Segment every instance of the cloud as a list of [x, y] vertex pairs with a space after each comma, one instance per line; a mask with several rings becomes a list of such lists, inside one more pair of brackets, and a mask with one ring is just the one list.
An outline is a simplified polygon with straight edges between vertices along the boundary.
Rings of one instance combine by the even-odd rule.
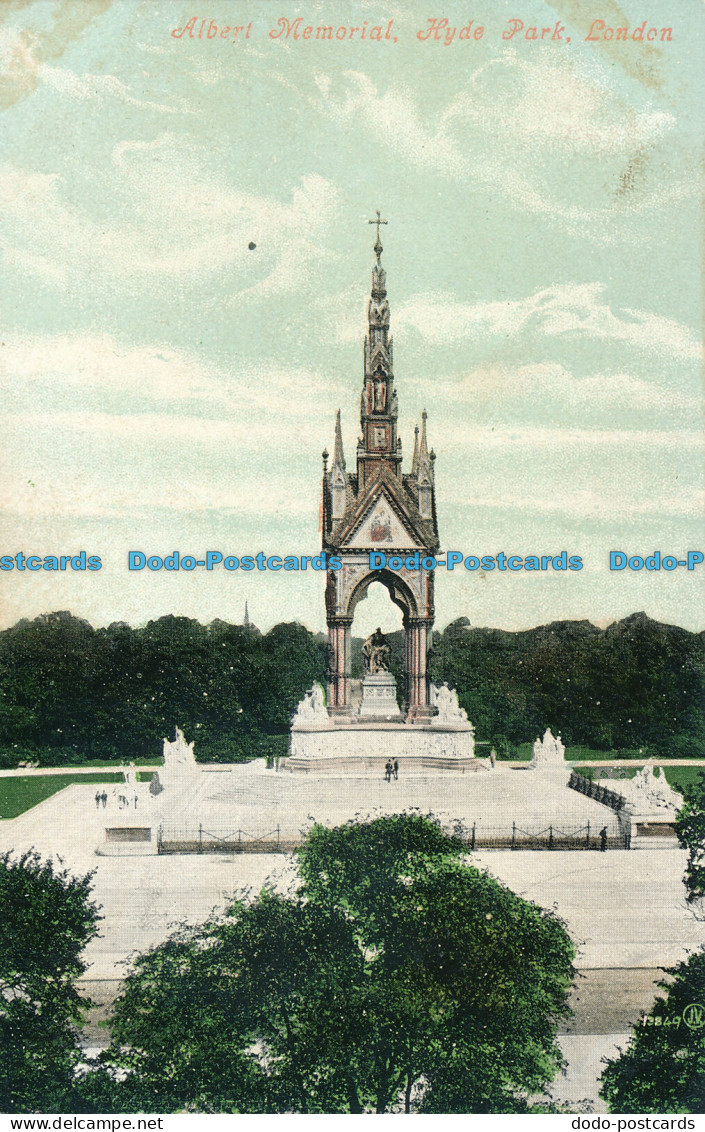
[[271, 477], [268, 493], [259, 493], [252, 484], [236, 476], [229, 484], [185, 481], [173, 473], [149, 479], [105, 475], [99, 482], [77, 474], [70, 483], [49, 478], [40, 483], [5, 480], [7, 486], [4, 492], [1, 513], [11, 518], [39, 519], [53, 516], [65, 521], [78, 518], [118, 519], [165, 512], [186, 515], [200, 515], [217, 512], [233, 512], [244, 519], [315, 516], [319, 503], [303, 485], [299, 488], [283, 477]]
[[595, 155], [632, 151], [659, 141], [675, 128], [675, 116], [648, 103], [639, 109], [614, 93], [603, 78], [569, 57], [547, 56], [529, 62], [510, 49], [470, 73], [465, 89], [452, 100], [441, 119], [444, 129], [471, 124], [485, 134], [501, 139], [501, 144], [531, 150], [548, 148], [575, 153], [588, 152]]
[[[514, 207], [563, 223], [568, 229], [602, 246], [617, 240], [643, 239], [644, 235], [614, 221], [690, 197], [697, 192], [695, 178], [664, 177], [661, 161], [652, 176], [652, 154], [676, 127], [675, 115], [650, 103], [634, 105], [611, 89], [609, 71], [598, 72], [566, 56], [562, 60], [544, 53], [527, 62], [511, 48], [488, 63], [469, 72], [465, 84], [446, 106], [434, 110], [422, 105], [409, 88], [398, 82], [381, 89], [364, 72], [346, 71], [336, 77], [322, 72], [314, 76], [319, 111], [349, 128], [358, 122], [414, 167], [500, 195]], [[604, 161], [603, 176], [594, 179], [595, 160]], [[571, 177], [565, 177], [566, 161], [575, 162]], [[581, 191], [575, 194], [576, 177], [581, 179]]]
[[[89, 427], [97, 430], [122, 429], [155, 429], [155, 436], [173, 429], [181, 436], [191, 429], [195, 437], [211, 428], [213, 438], [229, 434], [226, 429], [236, 428], [239, 440], [247, 442], [252, 430], [242, 423], [240, 407], [244, 393], [254, 422], [259, 414], [267, 414], [268, 421], [309, 419], [309, 403], [323, 391], [346, 393], [327, 376], [299, 367], [285, 368], [252, 364], [240, 369], [218, 367], [162, 344], [131, 346], [108, 335], [59, 335], [13, 341], [9, 336], [0, 349], [0, 388], [4, 387], [9, 399], [19, 387], [24, 395], [32, 386], [35, 399], [39, 387], [55, 408], [54, 420], [69, 427]], [[120, 414], [61, 413], [60, 404], [72, 398], [83, 406], [87, 395], [107, 404], [120, 399]], [[215, 419], [179, 416], [192, 401], [203, 411], [211, 410], [220, 414]], [[139, 407], [147, 402], [169, 405], [172, 415], [152, 417]], [[227, 422], [228, 411], [234, 420]], [[29, 412], [28, 423], [35, 417]]]
[[413, 297], [395, 308], [395, 325], [412, 327], [429, 342], [438, 343], [464, 339], [479, 340], [492, 336], [507, 338], [531, 335], [538, 339], [549, 338], [599, 340], [625, 343], [637, 352], [669, 359], [688, 360], [701, 358], [701, 345], [691, 330], [683, 324], [647, 311], [625, 308], [613, 309], [605, 299], [606, 285], [599, 282], [553, 285], [523, 299], [470, 304], [457, 302], [453, 295], [433, 294]]
[[[240, 416], [227, 418], [146, 413], [113, 413], [93, 411], [69, 411], [54, 413], [13, 413], [4, 415], [5, 429], [18, 436], [52, 435], [73, 440], [79, 433], [99, 441], [103, 437], [109, 437], [136, 447], [149, 443], [153, 455], [157, 447], [178, 444], [183, 446], [216, 448], [229, 447], [232, 451], [261, 450], [264, 444], [291, 441], [293, 445], [291, 414], [283, 412], [279, 420], [273, 420], [270, 415], [254, 411], [245, 419]], [[130, 458], [125, 447], [125, 461]]]
[[479, 367], [458, 380], [434, 380], [434, 392], [441, 400], [444, 396], [456, 404], [465, 402], [475, 407], [483, 406], [499, 413], [508, 408], [525, 415], [528, 407], [536, 412], [545, 401], [583, 414], [595, 410], [601, 413], [606, 409], [612, 411], [658, 411], [660, 424], [673, 415], [693, 414], [701, 409], [701, 399], [693, 392], [683, 392], [666, 385], [639, 379], [627, 373], [602, 374], [579, 378], [559, 364], [541, 363], [516, 367], [500, 366]]
[[91, 0], [91, 4], [78, 4], [73, 0], [61, 0], [52, 11], [53, 22], [51, 28], [44, 33], [40, 42], [29, 32], [8, 27], [0, 31], [0, 64], [2, 71], [0, 82], [0, 109], [6, 109], [34, 91], [38, 83], [37, 73], [41, 64], [58, 59], [83, 33], [95, 19], [101, 16], [112, 5], [112, 0]]
[[451, 505], [461, 513], [467, 510], [515, 512], [525, 515], [559, 515], [576, 521], [587, 519], [605, 522], [616, 520], [625, 521], [637, 521], [642, 518], [678, 518], [689, 519], [701, 517], [705, 508], [705, 491], [691, 490], [676, 492], [663, 491], [640, 498], [624, 492], [621, 482], [613, 486], [613, 492], [589, 490], [564, 490], [542, 493], [539, 487], [534, 494], [528, 491], [503, 495], [495, 495], [485, 492], [473, 494], [454, 492], [443, 496], [443, 505]]
[[468, 167], [467, 160], [443, 126], [429, 128], [422, 123], [419, 110], [413, 96], [408, 88], [391, 86], [381, 94], [370, 78], [362, 72], [344, 71], [342, 77], [344, 85], [342, 90], [326, 75], [318, 74], [315, 80], [322, 97], [321, 104], [325, 112], [336, 121], [345, 122], [358, 117], [369, 128], [394, 148], [401, 151], [414, 165], [435, 170], [445, 175], [457, 175], [467, 173]]
[[169, 105], [135, 97], [124, 83], [111, 74], [77, 73], [65, 67], [51, 65], [47, 60], [56, 58], [62, 53], [45, 49], [50, 36], [38, 39], [29, 32], [6, 27], [0, 30], [0, 66], [4, 70], [0, 88], [0, 105], [9, 106], [24, 94], [33, 92], [43, 84], [60, 94], [78, 101], [115, 99], [126, 104], [161, 113], [196, 113], [182, 98]]
[[227, 375], [167, 347], [130, 347], [117, 341], [109, 335], [83, 336], [64, 335], [14, 341], [8, 339], [0, 351], [0, 383], [12, 386], [18, 383], [26, 388], [29, 383], [39, 383], [52, 387], [80, 391], [95, 390], [127, 397], [138, 393], [141, 398], [175, 401], [194, 398], [220, 401], [225, 399]]
[[[312, 173], [291, 186], [289, 201], [248, 193], [208, 172], [204, 153], [168, 132], [151, 142], [121, 142], [113, 150], [114, 175], [119, 183], [121, 206], [110, 223], [92, 216], [84, 204], [74, 204], [60, 175], [27, 171], [7, 165], [0, 169], [0, 227], [12, 262], [41, 276], [44, 283], [59, 282], [65, 287], [90, 279], [90, 286], [133, 287], [148, 279], [182, 278], [207, 279], [220, 270], [229, 270], [233, 296], [266, 296], [300, 287], [307, 270], [327, 254], [322, 250], [327, 225], [338, 204], [336, 190], [328, 180]], [[256, 255], [249, 248], [250, 242], [257, 244]]]
[[196, 113], [181, 99], [177, 105], [167, 105], [137, 98], [132, 95], [128, 87], [117, 78], [111, 75], [85, 74], [80, 75], [65, 68], [51, 67], [46, 64], [42, 64], [37, 67], [36, 73], [37, 79], [62, 94], [79, 101], [95, 100], [103, 101], [109, 98], [114, 98], [126, 104], [167, 114], [182, 113]]
[[655, 452], [677, 452], [681, 450], [698, 450], [702, 448], [702, 432], [694, 429], [674, 429], [667, 431], [644, 429], [602, 428], [557, 428], [527, 425], [506, 425], [489, 429], [485, 426], [472, 425], [468, 426], [457, 420], [450, 421], [444, 420], [442, 428], [444, 447], [456, 446], [469, 453], [481, 450], [491, 451], [498, 448], [532, 449], [539, 455], [565, 449], [590, 448], [619, 449], [626, 460], [631, 451], [640, 449]]

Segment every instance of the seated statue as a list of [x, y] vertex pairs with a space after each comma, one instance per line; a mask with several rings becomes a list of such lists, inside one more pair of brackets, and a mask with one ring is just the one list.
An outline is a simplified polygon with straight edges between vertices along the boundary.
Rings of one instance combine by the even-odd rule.
[[391, 649], [385, 636], [379, 627], [364, 642], [362, 649], [365, 673], [374, 674], [380, 672], [390, 672]]
[[440, 685], [430, 684], [430, 704], [436, 711], [435, 722], [439, 723], [460, 724], [468, 723], [468, 717], [466, 712], [459, 704], [457, 691], [450, 688], [446, 682]]

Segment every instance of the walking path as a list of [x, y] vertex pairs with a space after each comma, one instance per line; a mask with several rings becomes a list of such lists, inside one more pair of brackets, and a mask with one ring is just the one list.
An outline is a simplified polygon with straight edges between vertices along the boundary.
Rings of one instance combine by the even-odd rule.
[[[108, 766], [88, 765], [64, 767], [48, 767], [0, 769], [0, 777], [36, 777], [60, 775], [79, 775], [105, 773], [119, 773], [125, 764]], [[161, 769], [161, 764], [151, 764], [143, 766], [139, 765], [134, 768], [138, 772], [153, 772]]]

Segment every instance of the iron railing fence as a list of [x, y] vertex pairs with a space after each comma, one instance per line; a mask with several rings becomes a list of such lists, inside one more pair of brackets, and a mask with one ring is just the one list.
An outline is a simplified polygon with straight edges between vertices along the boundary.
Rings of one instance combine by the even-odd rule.
[[[552, 822], [527, 829], [515, 822], [502, 826], [489, 826], [476, 822], [459, 835], [470, 850], [495, 848], [518, 850], [590, 850], [629, 849], [631, 838], [628, 828], [612, 828], [589, 822], [579, 828], [567, 829]], [[279, 825], [266, 833], [254, 833], [242, 830], [214, 829], [201, 824], [197, 827], [185, 828], [160, 827], [157, 832], [157, 850], [159, 854], [256, 853], [280, 853], [289, 852], [302, 844], [306, 834], [305, 830], [282, 831]]]
[[618, 812], [626, 806], [626, 797], [602, 785], [597, 781], [589, 778], [575, 771], [572, 771], [568, 783], [569, 787], [605, 805]]

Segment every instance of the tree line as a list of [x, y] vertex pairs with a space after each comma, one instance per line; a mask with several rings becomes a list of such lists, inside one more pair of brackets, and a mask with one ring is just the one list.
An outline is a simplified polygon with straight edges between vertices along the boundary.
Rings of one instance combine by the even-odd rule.
[[[325, 684], [326, 640], [296, 623], [277, 624], [268, 633], [218, 620], [205, 626], [189, 618], [166, 616], [135, 629], [122, 622], [98, 629], [66, 612], [58, 612], [23, 621], [0, 634], [0, 764], [10, 766], [26, 759], [65, 766], [92, 759], [156, 757], [177, 723], [195, 743], [197, 756], [203, 761], [228, 761], [284, 753], [290, 718], [306, 690], [316, 681]], [[480, 739], [494, 744], [499, 754], [510, 757], [518, 743], [530, 742], [548, 726], [568, 744], [653, 756], [693, 756], [705, 753], [705, 636], [635, 614], [602, 630], [587, 622], [560, 622], [522, 632], [475, 628], [463, 617], [435, 635], [429, 664], [432, 679], [454, 685]], [[391, 634], [392, 664], [401, 683], [401, 634]], [[354, 641], [353, 658], [359, 653], [360, 641]]]
[[480, 739], [491, 739], [501, 754], [517, 743], [532, 741], [548, 726], [568, 745], [583, 745], [601, 750], [618, 750], [626, 756], [692, 757], [705, 755], [705, 635], [651, 620], [644, 613], [636, 613], [601, 630], [589, 622], [558, 622], [521, 632], [471, 627], [466, 617], [451, 623], [443, 633], [435, 636], [430, 665], [432, 678], [446, 680], [454, 686]]
[[314, 681], [325, 681], [325, 644], [299, 624], [278, 624], [265, 635], [252, 628], [215, 621], [206, 626], [193, 619], [166, 616], [135, 629], [122, 622], [95, 630], [88, 622], [63, 611], [23, 621], [0, 634], [0, 757], [8, 767], [28, 758], [55, 765], [110, 758], [125, 760], [160, 756], [164, 737], [172, 738], [178, 724], [195, 744], [196, 756], [205, 761], [235, 761], [282, 751], [276, 741], [285, 734], [297, 704]]

